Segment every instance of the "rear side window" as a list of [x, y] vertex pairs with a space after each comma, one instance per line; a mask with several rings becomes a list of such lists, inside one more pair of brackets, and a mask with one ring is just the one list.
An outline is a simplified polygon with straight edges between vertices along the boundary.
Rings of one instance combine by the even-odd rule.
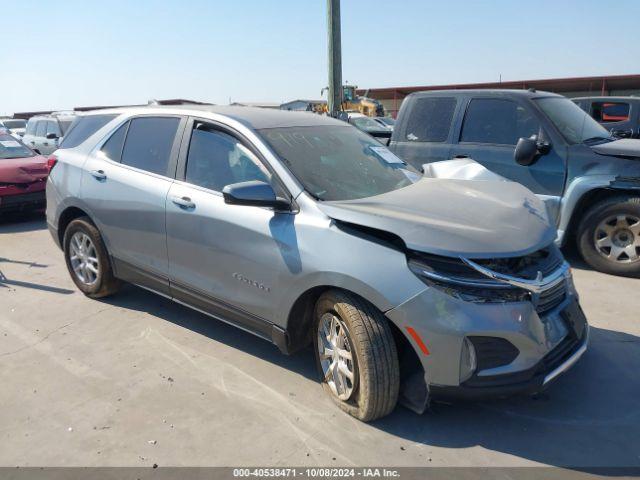
[[630, 113], [630, 104], [622, 102], [594, 102], [592, 105], [592, 115], [595, 120], [602, 123], [628, 121]]
[[73, 123], [59, 148], [73, 148], [79, 145], [101, 128], [114, 119], [118, 115], [90, 115], [92, 116], [78, 117]]
[[34, 135], [36, 131], [36, 122], [32, 120], [29, 120], [27, 124], [27, 125], [25, 133], [27, 135]]
[[40, 137], [45, 137], [46, 133], [47, 122], [43, 120], [37, 121], [36, 128], [35, 136]]
[[143, 170], [161, 175], [166, 175], [172, 147], [179, 123], [179, 118], [144, 117], [131, 120], [127, 134], [122, 154], [121, 163]]
[[448, 137], [456, 105], [456, 98], [448, 97], [428, 97], [417, 99], [413, 105], [406, 129], [406, 139], [410, 141], [429, 142], [445, 142]]
[[116, 162], [120, 162], [125, 138], [129, 122], [127, 122], [119, 127], [103, 145], [101, 151], [106, 157]]
[[529, 110], [510, 100], [500, 99], [473, 99], [468, 106], [464, 120], [460, 141], [465, 142], [510, 145], [515, 145], [519, 138], [526, 138], [539, 134], [540, 124]]

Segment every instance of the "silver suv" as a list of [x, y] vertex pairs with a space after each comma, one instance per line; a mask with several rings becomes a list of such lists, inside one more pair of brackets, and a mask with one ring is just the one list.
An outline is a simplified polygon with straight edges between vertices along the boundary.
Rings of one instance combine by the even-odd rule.
[[417, 412], [424, 411], [430, 399], [449, 397], [479, 397], [538, 392], [576, 362], [587, 348], [588, 330], [567, 264], [554, 244], [555, 232], [540, 201], [528, 189], [492, 174], [470, 159], [429, 164], [424, 173], [416, 171], [374, 139], [341, 121], [311, 114], [236, 107], [149, 107], [99, 112], [114, 117], [77, 145], [59, 150], [47, 184], [47, 220], [54, 240], [62, 247], [72, 280], [88, 297], [97, 298], [116, 293], [121, 281], [131, 282], [271, 341], [287, 354], [312, 345], [324, 389], [341, 409], [366, 422], [392, 412], [398, 400]]

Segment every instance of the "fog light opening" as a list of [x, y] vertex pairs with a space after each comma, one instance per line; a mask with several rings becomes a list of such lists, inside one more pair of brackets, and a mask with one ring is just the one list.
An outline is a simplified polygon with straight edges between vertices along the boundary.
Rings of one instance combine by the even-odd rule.
[[475, 373], [477, 366], [477, 358], [475, 349], [471, 341], [466, 336], [462, 343], [460, 363], [460, 381], [461, 383], [467, 380]]

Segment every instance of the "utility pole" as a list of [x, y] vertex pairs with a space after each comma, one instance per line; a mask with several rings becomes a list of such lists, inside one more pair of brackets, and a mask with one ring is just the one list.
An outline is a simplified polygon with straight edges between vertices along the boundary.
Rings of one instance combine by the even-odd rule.
[[342, 101], [342, 76], [341, 53], [341, 37], [340, 14], [340, 0], [327, 0], [328, 39], [329, 86], [328, 97], [328, 108], [329, 114], [333, 117], [337, 117], [338, 113], [341, 109]]

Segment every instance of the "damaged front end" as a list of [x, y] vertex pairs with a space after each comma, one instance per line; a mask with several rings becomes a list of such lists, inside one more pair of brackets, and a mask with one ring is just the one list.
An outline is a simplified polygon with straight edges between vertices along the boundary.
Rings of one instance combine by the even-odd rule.
[[[424, 369], [433, 371], [413, 372], [403, 380], [401, 394], [403, 405], [421, 414], [426, 409], [434, 389], [440, 392], [453, 389], [490, 396], [517, 393], [523, 385], [513, 385], [511, 378], [530, 382], [526, 389], [541, 389], [546, 382], [544, 377], [574, 354], [582, 341], [584, 332], [563, 327], [564, 323], [557, 311], [566, 309], [569, 303], [577, 305], [577, 299], [571, 278], [570, 268], [555, 245], [550, 245], [527, 255], [506, 258], [478, 259], [445, 257], [413, 251], [407, 253], [408, 266], [428, 287], [455, 300], [434, 308], [428, 305], [435, 303], [432, 296], [402, 313], [403, 308], [388, 313], [395, 322], [416, 324], [416, 315], [423, 315], [424, 328], [419, 332], [431, 341], [432, 353], [445, 356], [442, 352], [448, 350], [449, 356], [454, 348], [460, 353], [456, 368], [443, 368], [429, 356], [420, 360]], [[429, 318], [439, 307], [438, 315], [448, 320]], [[511, 327], [507, 324], [518, 320], [523, 325]], [[527, 372], [518, 377], [509, 377], [520, 370]], [[502, 387], [493, 389], [479, 388], [487, 385]]]

